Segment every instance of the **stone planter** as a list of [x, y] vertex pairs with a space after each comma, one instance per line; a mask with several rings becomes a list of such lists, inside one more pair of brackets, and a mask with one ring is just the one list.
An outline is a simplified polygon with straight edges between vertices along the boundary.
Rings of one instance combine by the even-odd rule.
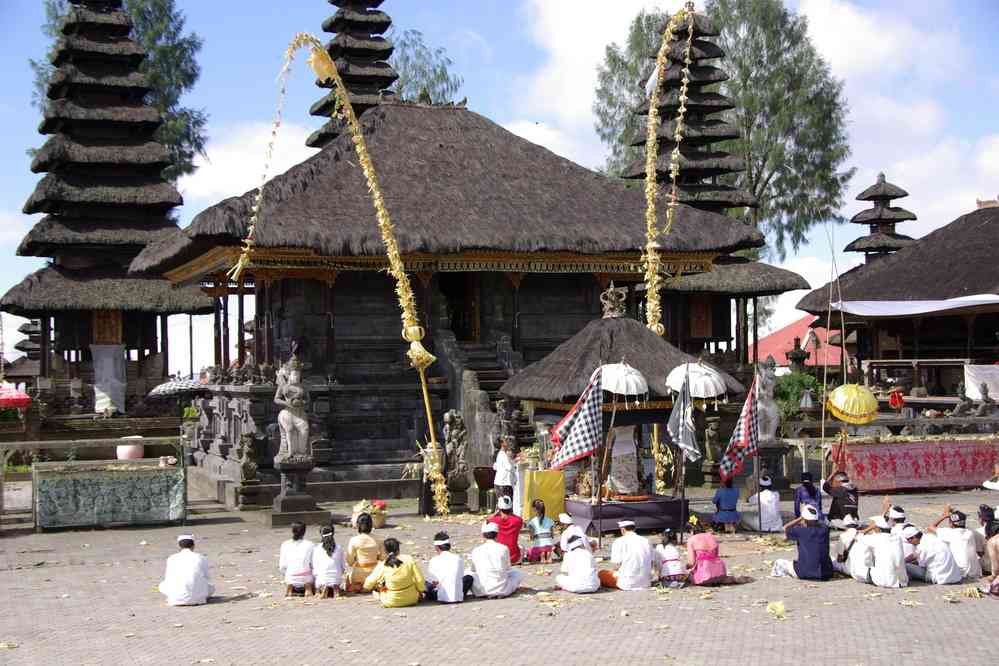
[[116, 447], [116, 456], [118, 460], [139, 460], [144, 458], [144, 444], [123, 444]]

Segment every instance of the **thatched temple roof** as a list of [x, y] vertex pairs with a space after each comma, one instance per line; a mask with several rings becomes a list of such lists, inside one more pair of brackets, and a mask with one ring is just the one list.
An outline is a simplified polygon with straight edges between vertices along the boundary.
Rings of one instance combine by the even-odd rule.
[[[651, 396], [657, 398], [669, 397], [664, 381], [670, 371], [681, 364], [697, 360], [655, 334], [639, 321], [626, 317], [596, 319], [590, 322], [579, 332], [542, 359], [528, 366], [509, 379], [500, 389], [501, 393], [515, 399], [573, 403], [586, 388], [591, 373], [600, 365], [624, 361], [639, 371], [646, 378]], [[742, 393], [746, 388], [729, 375], [720, 370], [731, 393]]]
[[846, 252], [864, 252], [867, 257], [873, 256], [877, 261], [887, 254], [898, 250], [914, 242], [911, 237], [896, 233], [895, 225], [900, 222], [916, 220], [916, 215], [906, 209], [890, 206], [892, 200], [907, 197], [908, 193], [902, 188], [887, 181], [884, 173], [879, 173], [876, 182], [858, 195], [856, 200], [873, 202], [873, 206], [853, 216], [850, 221], [856, 224], [867, 224], [871, 232], [866, 236], [856, 239], [845, 247]]
[[811, 286], [798, 274], [782, 268], [736, 256], [726, 256], [717, 258], [711, 271], [683, 276], [677, 281], [667, 282], [666, 291], [681, 293], [721, 294], [733, 297], [754, 297], [775, 295], [795, 290], [807, 289]]
[[[848, 271], [839, 277], [843, 300], [880, 300], [885, 301], [940, 300], [985, 293], [999, 294], [999, 264], [996, 260], [996, 249], [999, 245], [999, 208], [986, 208], [969, 213], [892, 254]], [[828, 305], [829, 287], [827, 283], [798, 301], [797, 308], [818, 315], [824, 314]]]
[[[365, 113], [361, 121], [403, 254], [424, 253], [443, 255], [468, 251], [582, 253], [640, 252], [645, 242], [643, 189], [586, 169], [512, 133], [484, 117], [463, 108], [385, 102]], [[258, 248], [305, 248], [326, 256], [382, 256], [384, 252], [368, 190], [349, 136], [342, 135], [319, 153], [267, 183], [256, 237]], [[219, 244], [237, 245], [246, 233], [255, 190], [205, 209], [186, 229], [147, 247], [132, 264], [132, 271], [166, 271], [193, 259]], [[733, 219], [680, 205], [672, 232], [661, 241], [664, 252], [726, 252], [763, 245], [763, 235]]]

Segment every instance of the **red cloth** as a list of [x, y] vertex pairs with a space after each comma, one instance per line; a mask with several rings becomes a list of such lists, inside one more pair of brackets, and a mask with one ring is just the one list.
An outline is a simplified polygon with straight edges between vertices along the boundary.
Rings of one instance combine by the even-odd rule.
[[845, 470], [854, 484], [862, 491], [866, 492], [913, 488], [976, 487], [981, 480], [990, 476], [994, 466], [999, 460], [999, 447], [994, 441], [978, 439], [962, 439], [957, 435], [952, 439], [904, 442], [882, 442], [878, 444], [847, 444], [845, 454]]
[[519, 534], [523, 526], [523, 520], [518, 516], [514, 514], [505, 514], [500, 512], [490, 516], [487, 522], [493, 523], [497, 525], [499, 530], [496, 541], [506, 546], [510, 552], [510, 558], [512, 564], [520, 562], [521, 556], [521, 552], [518, 543]]
[[893, 409], [898, 410], [905, 406], [904, 398], [901, 389], [895, 389], [890, 392], [889, 397], [889, 406]]

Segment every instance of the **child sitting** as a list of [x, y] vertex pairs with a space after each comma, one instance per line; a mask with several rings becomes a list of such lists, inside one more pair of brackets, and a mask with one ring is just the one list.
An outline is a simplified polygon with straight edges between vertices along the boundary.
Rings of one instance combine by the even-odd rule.
[[555, 543], [553, 537], [554, 521], [545, 515], [546, 509], [543, 500], [537, 499], [532, 502], [532, 508], [535, 515], [528, 523], [532, 538], [532, 543], [527, 555], [528, 562], [552, 563], [553, 559], [553, 552]]
[[678, 548], [678, 535], [671, 528], [666, 528], [663, 533], [662, 543], [656, 547], [656, 556], [659, 567], [659, 577], [663, 585], [672, 588], [681, 588], [685, 586], [688, 576], [687, 568]]

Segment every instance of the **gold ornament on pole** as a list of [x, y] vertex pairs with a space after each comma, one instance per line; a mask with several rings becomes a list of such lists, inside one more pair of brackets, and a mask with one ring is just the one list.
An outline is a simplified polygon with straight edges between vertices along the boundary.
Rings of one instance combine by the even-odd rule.
[[686, 110], [695, 16], [693, 2], [688, 2], [683, 10], [678, 11], [668, 21], [656, 59], [656, 81], [651, 95], [647, 125], [645, 190], [647, 203], [646, 214], [646, 245], [644, 254], [646, 293], [646, 313], [647, 327], [662, 337], [666, 332], [662, 322], [662, 311], [660, 294], [662, 264], [659, 252], [656, 206], [658, 191], [656, 168], [658, 157], [658, 132], [661, 121], [659, 112], [660, 88], [667, 65], [668, 54], [675, 30], [686, 20], [689, 25], [684, 55], [678, 111], [674, 133], [675, 145], [671, 154], [670, 170], [671, 184], [671, 195], [668, 203], [664, 235], [669, 235], [673, 224], [677, 202], [677, 181], [679, 173], [680, 147], [683, 136], [683, 122]]
[[[389, 271], [396, 283], [395, 291], [401, 308], [402, 338], [411, 345], [407, 353], [411, 365], [419, 374], [429, 433], [430, 459], [438, 456], [438, 445], [433, 420], [426, 370], [437, 359], [421, 344], [426, 331], [420, 325], [416, 309], [416, 300], [401, 257], [393, 226], [361, 128], [336, 65], [320, 41], [309, 33], [297, 33], [285, 51], [285, 62], [279, 78], [281, 84], [280, 99], [268, 149], [268, 163], [273, 150], [273, 145], [280, 122], [288, 74], [296, 52], [303, 47], [309, 49], [308, 63], [320, 81], [332, 81], [336, 100], [330, 117], [346, 119], [362, 171], [366, 179], [389, 264]], [[229, 274], [230, 278], [238, 281], [243, 271], [250, 265], [254, 248], [254, 233], [262, 203], [264, 188], [262, 184], [258, 192], [241, 254]], [[429, 464], [428, 473], [434, 488], [435, 507], [438, 514], [447, 516], [449, 503], [446, 483], [439, 465]]]

